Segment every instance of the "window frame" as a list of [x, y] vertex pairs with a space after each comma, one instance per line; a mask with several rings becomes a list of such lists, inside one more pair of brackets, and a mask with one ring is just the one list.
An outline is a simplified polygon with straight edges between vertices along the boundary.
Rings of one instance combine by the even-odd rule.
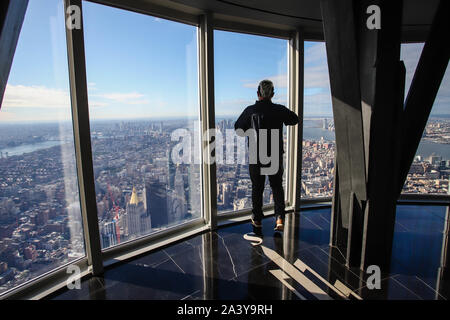
[[[302, 200], [302, 204], [304, 203], [306, 204], [315, 203], [319, 204], [325, 202], [331, 202], [334, 196], [334, 186], [335, 180], [333, 177], [333, 195], [329, 196], [317, 197], [304, 197]], [[305, 46], [306, 42], [325, 43], [324, 39], [319, 40], [309, 39], [305, 39], [304, 38], [302, 47], [303, 53], [305, 50]], [[304, 98], [304, 88], [303, 86], [302, 90], [303, 100]], [[303, 154], [302, 153], [301, 158], [302, 156], [301, 163], [303, 163]], [[301, 141], [302, 141], [301, 145], [303, 145], [303, 135]], [[303, 76], [304, 74], [304, 63], [303, 65]], [[332, 113], [333, 115], [333, 109], [332, 111], [331, 109]], [[301, 188], [299, 192], [301, 193]]]
[[[111, 247], [101, 249], [101, 260], [103, 265], [115, 255], [121, 255], [125, 252], [146, 244], [152, 246], [155, 241], [167, 242], [168, 235], [178, 232], [188, 231], [194, 226], [202, 229], [206, 224], [205, 220], [204, 199], [205, 188], [201, 188], [200, 193], [200, 197], [202, 201], [200, 216], [173, 226], [132, 239], [120, 243]], [[201, 52], [200, 45], [201, 21], [197, 21], [202, 17], [193, 17], [180, 12], [180, 16], [185, 18], [166, 18], [167, 13], [161, 7], [149, 5], [152, 8], [160, 8], [155, 10], [163, 10], [163, 11], [155, 13], [144, 10], [147, 6], [139, 7], [130, 7], [122, 3], [119, 5], [108, 4], [109, 1], [103, 1], [81, 0], [81, 3], [88, 2], [119, 9], [128, 12], [138, 13], [152, 18], [156, 17], [174, 22], [179, 23], [197, 28], [197, 75], [199, 82], [199, 86], [197, 94], [199, 100], [198, 113], [198, 120], [202, 120], [201, 95], [201, 88], [202, 82], [200, 79], [200, 74]], [[200, 181], [204, 180], [205, 171], [200, 164]], [[85, 135], [88, 130], [88, 123], [83, 122]], [[83, 47], [84, 52], [85, 43], [78, 42], [78, 47]], [[89, 179], [95, 182], [95, 177], [93, 172]], [[98, 231], [93, 233], [99, 237], [101, 240], [101, 236]], [[203, 150], [202, 147], [200, 156], [203, 162]], [[91, 163], [93, 164], [92, 152], [89, 158]], [[84, 33], [84, 23], [81, 28]], [[81, 16], [83, 16], [83, 9], [81, 9]], [[84, 63], [84, 68], [87, 72], [86, 65]], [[64, 0], [68, 2], [76, 0]], [[174, 11], [168, 11], [175, 15]], [[203, 134], [203, 128], [199, 128], [201, 131]], [[117, 3], [117, 1], [110, 1], [113, 3]], [[92, 207], [91, 214], [94, 215]], [[84, 82], [82, 85], [84, 91]], [[85, 113], [89, 113], [88, 109]], [[97, 212], [95, 215], [97, 220]], [[75, 1], [80, 2], [80, 0]]]
[[[73, 126], [73, 136], [75, 147], [74, 154], [76, 162], [76, 173], [82, 224], [85, 252], [83, 256], [62, 264], [10, 289], [0, 293], [0, 300], [11, 299], [38, 299], [44, 297], [58, 288], [65, 285], [68, 278], [67, 266], [77, 266], [80, 271], [79, 277], [89, 274], [93, 268], [90, 262], [89, 252], [91, 243], [87, 242], [88, 236], [86, 233], [88, 229], [83, 211], [83, 205], [84, 199], [81, 191], [84, 186], [81, 186], [79, 162], [79, 155], [76, 151], [76, 139], [81, 135], [75, 132], [75, 126]], [[21, 4], [24, 8], [24, 14], [20, 16], [14, 16], [15, 22], [19, 27], [19, 33], [18, 37], [20, 37], [20, 32], [28, 10], [28, 4]], [[70, 96], [72, 101], [72, 80], [73, 76], [69, 67], [68, 84], [70, 91]], [[67, 44], [66, 53], [68, 60], [71, 59], [68, 40], [66, 35]], [[74, 114], [73, 103], [71, 103], [71, 116], [72, 124], [74, 124]], [[17, 42], [13, 45], [17, 46]], [[13, 51], [15, 53], [16, 46]]]
[[[175, 10], [148, 3], [135, 2], [131, 3], [115, 0], [65, 0], [66, 2], [85, 1], [101, 4], [182, 23], [198, 27], [198, 52], [199, 96], [199, 109], [201, 125], [201, 136], [209, 129], [215, 129], [214, 78], [214, 30], [220, 30], [283, 39], [288, 41], [288, 92], [290, 109], [303, 114], [303, 99], [295, 92], [295, 83], [303, 88], [302, 62], [294, 65], [301, 67], [297, 70], [293, 70], [293, 57], [303, 59], [301, 30], [292, 31], [256, 27], [250, 24], [242, 23], [232, 23], [228, 20], [214, 18], [211, 13], [205, 12], [196, 15]], [[196, 219], [168, 229], [120, 244], [102, 251], [101, 258], [103, 265], [108, 265], [120, 256], [129, 258], [149, 251], [188, 236], [208, 230], [215, 230], [219, 224], [223, 224], [235, 217], [244, 217], [251, 214], [251, 209], [217, 215], [217, 193], [216, 164], [206, 164], [205, 159], [209, 143], [203, 142], [201, 153], [202, 165], [201, 174], [202, 186], [201, 190], [202, 202], [202, 209], [201, 219]], [[292, 168], [296, 167], [294, 161], [299, 161], [292, 150], [297, 150], [298, 139], [292, 139], [293, 134], [303, 131], [289, 127], [287, 135], [287, 147], [286, 165], [287, 177], [291, 176]], [[294, 200], [294, 188], [292, 179], [287, 179], [286, 189], [286, 198], [287, 210], [293, 210], [295, 201], [300, 207], [300, 199]], [[263, 207], [265, 216], [273, 214], [274, 205], [270, 204]], [[297, 101], [297, 110], [294, 109], [294, 101]], [[84, 47], [84, 43], [77, 44]], [[302, 80], [298, 82], [294, 77]], [[297, 45], [292, 45], [296, 41]]]
[[[300, 34], [300, 31], [294, 32], [287, 32], [284, 30], [276, 30], [268, 28], [262, 28], [238, 22], [231, 22], [227, 20], [214, 20], [214, 26], [213, 31], [222, 31], [240, 34], [252, 35], [285, 40], [287, 41], [287, 75], [288, 81], [287, 88], [287, 96], [288, 100], [287, 107], [295, 112], [300, 116], [295, 107], [294, 100], [296, 97], [292, 84], [296, 83], [296, 79], [290, 76], [295, 75], [299, 72], [291, 69], [295, 67], [294, 60], [296, 56], [295, 52], [296, 48], [294, 44], [297, 34]], [[286, 178], [285, 195], [285, 204], [287, 210], [292, 210], [294, 201], [292, 191], [293, 187], [288, 182], [293, 179], [288, 179], [292, 171], [294, 160], [293, 149], [290, 142], [294, 134], [293, 127], [289, 126], [286, 132], [286, 164], [284, 174]], [[222, 224], [226, 221], [231, 219], [238, 218], [251, 214], [252, 208], [246, 208], [239, 210], [227, 210], [219, 213], [217, 209], [217, 193], [215, 199], [216, 204], [217, 220]], [[262, 210], [264, 215], [271, 215], [270, 212], [274, 210], [274, 203], [269, 204], [263, 204]], [[214, 186], [217, 191], [217, 178]], [[301, 98], [301, 102], [303, 107], [303, 101]]]

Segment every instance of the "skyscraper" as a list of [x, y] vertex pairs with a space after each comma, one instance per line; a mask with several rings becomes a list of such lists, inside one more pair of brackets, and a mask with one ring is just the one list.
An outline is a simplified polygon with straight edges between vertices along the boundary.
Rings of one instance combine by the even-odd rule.
[[186, 198], [188, 210], [191, 216], [200, 216], [201, 208], [201, 201], [197, 200], [201, 198], [201, 182], [200, 167], [192, 164], [190, 164], [187, 169], [188, 171], [187, 195]]
[[114, 219], [113, 221], [107, 222], [103, 224], [101, 231], [101, 236], [102, 248], [107, 248], [113, 246], [117, 244], [116, 226], [116, 222]]
[[231, 200], [231, 189], [232, 189], [230, 184], [228, 183], [223, 183], [222, 186], [222, 194], [223, 204], [226, 205], [230, 204]]
[[140, 200], [137, 194], [135, 187], [133, 187], [132, 195], [128, 204], [126, 208], [127, 214], [127, 218], [128, 232], [130, 237], [140, 236], [146, 234], [150, 231], [151, 227], [151, 220], [150, 216], [146, 213], [144, 202]]
[[166, 185], [162, 183], [156, 179], [150, 179], [146, 184], [145, 191], [146, 189], [147, 213], [151, 216], [152, 228], [166, 226], [168, 223], [167, 197], [167, 190]]
[[170, 150], [167, 150], [166, 156], [167, 154], [168, 177], [167, 175], [168, 182], [168, 186], [171, 191], [174, 187], [174, 183], [176, 167], [172, 159]]
[[187, 213], [187, 208], [186, 195], [184, 185], [184, 181], [180, 166], [178, 165], [176, 169], [174, 181], [174, 190], [169, 194], [171, 195], [168, 219], [169, 224], [178, 222], [184, 219]]

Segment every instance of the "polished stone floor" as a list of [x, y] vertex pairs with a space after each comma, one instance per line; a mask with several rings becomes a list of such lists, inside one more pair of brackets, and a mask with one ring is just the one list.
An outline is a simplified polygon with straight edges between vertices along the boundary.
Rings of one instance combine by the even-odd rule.
[[448, 299], [448, 283], [439, 278], [439, 271], [447, 207], [400, 205], [397, 212], [391, 272], [381, 275], [381, 289], [370, 289], [366, 284], [369, 275], [354, 269], [350, 270], [345, 267], [343, 255], [336, 249], [329, 246], [330, 208], [306, 209], [299, 214], [288, 214], [284, 234], [273, 233], [274, 217], [263, 219], [263, 239], [260, 244], [242, 236], [252, 231], [249, 223], [221, 227], [215, 232], [208, 232], [188, 239], [168, 247], [107, 268], [102, 277], [90, 277], [82, 280], [80, 289], [62, 289], [47, 298], [52, 299], [202, 299], [221, 299], [225, 300], [258, 299], [320, 300], [339, 299]]

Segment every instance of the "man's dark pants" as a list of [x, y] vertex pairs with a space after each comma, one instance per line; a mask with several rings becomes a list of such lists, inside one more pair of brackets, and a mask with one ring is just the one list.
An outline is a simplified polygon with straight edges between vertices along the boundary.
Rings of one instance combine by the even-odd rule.
[[[253, 220], [260, 222], [263, 217], [262, 205], [263, 207], [263, 194], [265, 185], [266, 175], [261, 175], [260, 170], [261, 166], [257, 164], [249, 164], [249, 171], [250, 177], [252, 184], [252, 207], [253, 205], [252, 216]], [[270, 185], [272, 190], [273, 198], [275, 206], [275, 215], [277, 219], [281, 217], [284, 221], [285, 211], [285, 204], [284, 191], [282, 183], [283, 174], [284, 170], [282, 160], [279, 163], [279, 168], [276, 174], [272, 175], [268, 175]]]

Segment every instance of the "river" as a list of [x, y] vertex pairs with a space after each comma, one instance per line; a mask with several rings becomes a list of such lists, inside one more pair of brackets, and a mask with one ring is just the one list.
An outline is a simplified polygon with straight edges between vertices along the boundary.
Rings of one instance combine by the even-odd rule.
[[4, 157], [5, 156], [7, 151], [8, 157], [17, 155], [21, 155], [27, 153], [33, 152], [38, 150], [50, 148], [59, 145], [61, 145], [62, 141], [43, 141], [45, 142], [41, 142], [32, 144], [26, 144], [14, 147], [2, 149], [1, 148], [0, 152], [2, 152]]
[[[416, 155], [420, 155], [425, 159], [434, 153], [436, 155], [441, 156], [443, 160], [450, 160], [450, 144], [444, 144], [434, 143], [429, 141], [423, 140], [419, 145]], [[322, 136], [326, 140], [331, 141], [335, 141], [335, 132], [322, 129], [323, 128], [316, 128], [306, 127], [303, 131], [303, 135], [305, 140], [320, 140]]]

